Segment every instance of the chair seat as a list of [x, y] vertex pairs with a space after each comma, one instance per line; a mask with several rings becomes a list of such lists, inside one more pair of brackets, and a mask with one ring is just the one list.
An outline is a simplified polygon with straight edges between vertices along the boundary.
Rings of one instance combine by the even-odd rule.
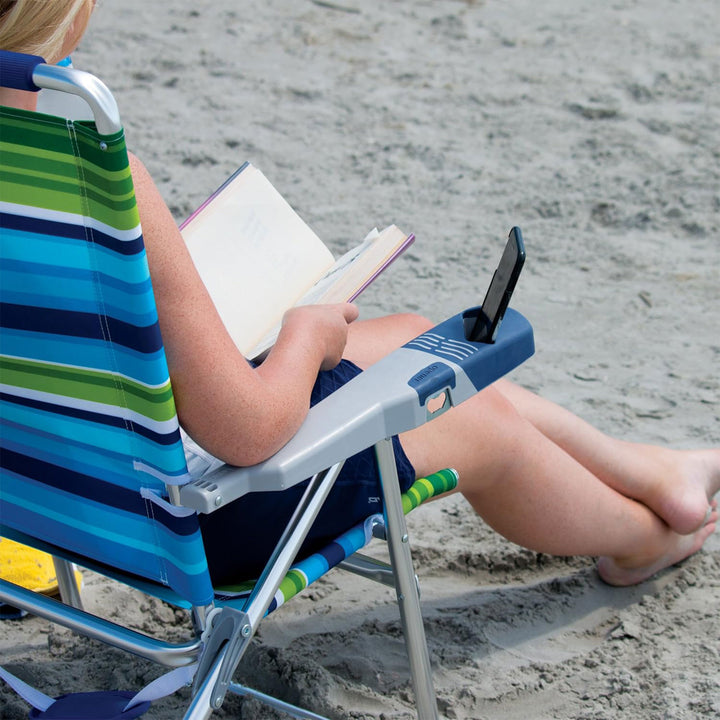
[[[321, 550], [294, 564], [282, 581], [268, 612], [272, 612], [342, 562], [367, 545], [373, 537], [373, 526], [383, 524], [382, 515], [373, 515], [345, 532]], [[449, 468], [417, 480], [402, 496], [403, 510], [406, 515], [425, 501], [454, 489], [458, 481], [457, 473]], [[215, 587], [215, 599], [218, 604], [235, 604], [249, 596], [254, 586], [254, 580], [235, 585]]]
[[[345, 560], [366, 546], [372, 540], [374, 527], [383, 524], [382, 515], [373, 515], [343, 533], [319, 551], [293, 564], [283, 580], [268, 610], [268, 615]], [[31, 552], [42, 552], [45, 557], [51, 554], [76, 563], [178, 607], [189, 609], [193, 605], [169, 587], [98, 563], [88, 558], [72, 555], [59, 548], [38, 541], [32, 537], [13, 532], [13, 538], [24, 546], [38, 548]], [[457, 486], [458, 476], [453, 469], [445, 469], [416, 480], [402, 496], [403, 512], [407, 514], [428, 500], [451, 491]], [[214, 599], [217, 604], [240, 608], [255, 587], [255, 578], [232, 585], [214, 586]]]

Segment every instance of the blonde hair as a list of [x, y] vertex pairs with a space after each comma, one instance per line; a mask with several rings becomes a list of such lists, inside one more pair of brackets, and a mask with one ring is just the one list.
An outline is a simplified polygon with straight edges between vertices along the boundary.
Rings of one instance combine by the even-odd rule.
[[[82, 36], [95, 0], [0, 0], [0, 49], [42, 56], [49, 63], [54, 63], [62, 59], [63, 47], [72, 47]], [[81, 12], [87, 9], [87, 15], [80, 27], [72, 28], [76, 19], [81, 19]], [[71, 28], [73, 32], [72, 44], [65, 45]]]

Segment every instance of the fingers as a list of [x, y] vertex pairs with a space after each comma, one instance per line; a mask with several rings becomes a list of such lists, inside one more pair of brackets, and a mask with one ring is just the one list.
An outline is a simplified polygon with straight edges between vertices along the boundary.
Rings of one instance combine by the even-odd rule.
[[296, 307], [286, 312], [282, 322], [286, 331], [297, 333], [294, 338], [304, 338], [304, 342], [313, 343], [315, 347], [322, 348], [323, 355], [319, 369], [328, 370], [336, 366], [341, 360], [347, 341], [349, 325], [358, 318], [359, 310], [354, 304], [346, 303], [309, 305]]

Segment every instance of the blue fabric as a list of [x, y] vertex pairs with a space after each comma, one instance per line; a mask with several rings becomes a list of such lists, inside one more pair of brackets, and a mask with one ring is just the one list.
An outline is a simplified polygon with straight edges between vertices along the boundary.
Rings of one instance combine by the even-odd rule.
[[[200, 522], [213, 584], [222, 585], [258, 577], [305, 489], [306, 481], [282, 492], [266, 492], [252, 493], [209, 515], [200, 515]], [[382, 493], [374, 448], [369, 448], [347, 460], [331, 492], [303, 546], [299, 557], [305, 557], [321, 549], [348, 529], [375, 513], [382, 512]], [[319, 374], [312, 393], [311, 406], [336, 390], [361, 372], [360, 368], [344, 359], [335, 369]], [[415, 480], [415, 471], [396, 436], [393, 440], [401, 492], [405, 492]]]
[[141, 716], [150, 708], [150, 702], [145, 702], [132, 708], [126, 712], [122, 710], [134, 696], [134, 692], [115, 691], [113, 692], [98, 692], [70, 694], [61, 696], [44, 712], [36, 709], [31, 710], [29, 717], [33, 720], [127, 720]]

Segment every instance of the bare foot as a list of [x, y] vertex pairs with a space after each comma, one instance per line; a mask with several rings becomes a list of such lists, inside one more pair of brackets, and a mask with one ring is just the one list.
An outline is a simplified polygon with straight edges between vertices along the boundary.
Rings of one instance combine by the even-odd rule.
[[639, 558], [635, 557], [625, 558], [621, 560], [608, 557], [601, 557], [597, 564], [598, 572], [602, 580], [611, 585], [618, 586], [627, 586], [641, 583], [663, 569], [671, 566], [683, 560], [698, 551], [710, 535], [715, 531], [718, 518], [717, 502], [713, 500], [710, 514], [706, 522], [702, 527], [692, 534], [682, 535], [673, 532], [670, 537], [669, 546], [661, 556], [656, 558]]
[[653, 492], [640, 499], [652, 509], [678, 534], [691, 534], [704, 527], [707, 520], [711, 500], [720, 489], [720, 450], [684, 451], [660, 451], [653, 449], [665, 469], [659, 476]]

